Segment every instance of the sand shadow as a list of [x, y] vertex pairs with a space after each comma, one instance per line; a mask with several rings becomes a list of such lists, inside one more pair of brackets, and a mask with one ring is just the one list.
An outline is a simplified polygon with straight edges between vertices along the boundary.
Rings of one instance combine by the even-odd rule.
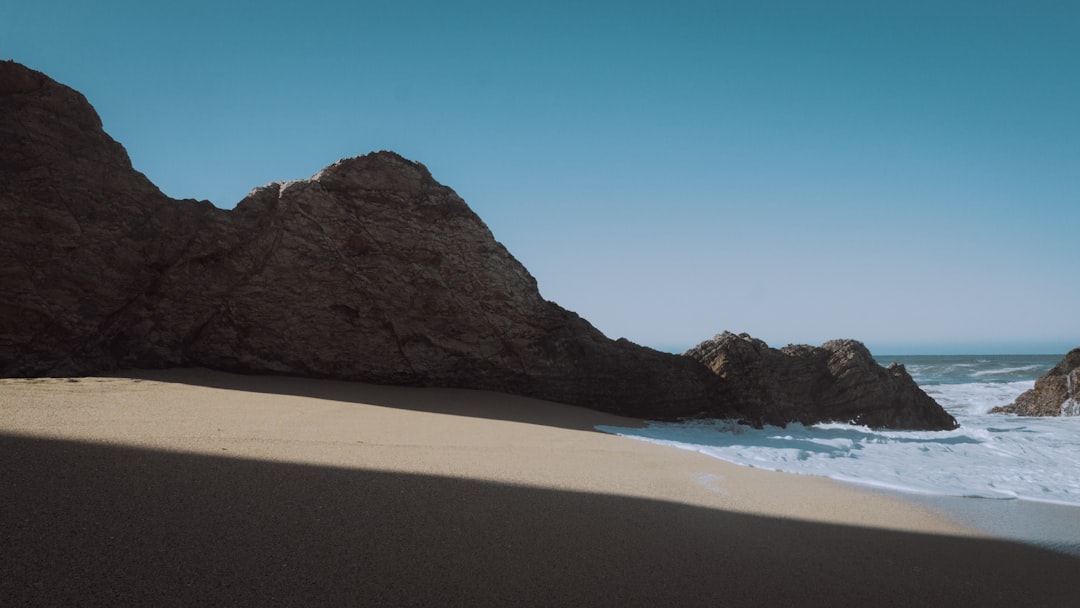
[[416, 387], [393, 385], [380, 385], [351, 381], [271, 375], [243, 375], [201, 368], [174, 368], [161, 370], [128, 369], [110, 375], [115, 377], [190, 385], [229, 390], [322, 399], [351, 403], [361, 403], [414, 411], [500, 420], [585, 431], [596, 432], [595, 426], [604, 424], [634, 427], [644, 426], [641, 421], [580, 407], [516, 395], [473, 389]]
[[0, 434], [0, 606], [766, 606], [1072, 606], [1080, 560], [1031, 547], [992, 540], [935, 536], [768, 518], [654, 500], [532, 488], [454, 478], [216, 457]]

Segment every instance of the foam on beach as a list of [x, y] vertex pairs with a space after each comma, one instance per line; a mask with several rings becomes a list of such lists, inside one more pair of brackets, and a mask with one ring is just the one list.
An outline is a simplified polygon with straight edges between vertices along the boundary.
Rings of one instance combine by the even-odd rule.
[[[968, 525], [1012, 538], [1048, 544], [1080, 554], [1080, 528], [1074, 524], [1080, 517], [1080, 417], [1036, 418], [986, 414], [991, 407], [1008, 403], [1035, 384], [1033, 377], [1046, 371], [1055, 358], [1042, 356], [1036, 364], [1025, 361], [1034, 357], [922, 357], [908, 366], [925, 391], [956, 417], [961, 427], [951, 431], [890, 431], [845, 424], [792, 425], [756, 429], [721, 420], [699, 420], [676, 423], [653, 423], [644, 428], [624, 429], [603, 426], [601, 430], [654, 443], [689, 450], [748, 467], [828, 478], [901, 494], [949, 512]], [[1055, 518], [1033, 528], [1029, 521], [1002, 524], [1008, 517], [987, 517], [984, 504], [974, 513], [961, 498], [1036, 503], [1059, 506], [1066, 510], [1033, 507], [1026, 513]], [[1020, 518], [1020, 507], [1010, 507], [1009, 512]]]

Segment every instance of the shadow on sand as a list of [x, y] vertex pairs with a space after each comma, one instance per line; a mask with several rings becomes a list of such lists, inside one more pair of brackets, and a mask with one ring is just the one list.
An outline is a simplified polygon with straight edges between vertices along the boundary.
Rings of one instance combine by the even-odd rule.
[[635, 419], [533, 398], [482, 390], [453, 388], [379, 385], [351, 381], [268, 375], [244, 375], [200, 368], [174, 368], [162, 370], [121, 370], [111, 377], [181, 384], [219, 389], [330, 400], [351, 403], [362, 403], [415, 411], [501, 420], [576, 430], [598, 432], [594, 427], [599, 424], [638, 427], [643, 424]]
[[652, 500], [531, 488], [453, 478], [226, 458], [6, 435], [0, 439], [0, 606], [640, 606], [1075, 606], [1079, 560], [1031, 547], [991, 540], [934, 536], [767, 518]]

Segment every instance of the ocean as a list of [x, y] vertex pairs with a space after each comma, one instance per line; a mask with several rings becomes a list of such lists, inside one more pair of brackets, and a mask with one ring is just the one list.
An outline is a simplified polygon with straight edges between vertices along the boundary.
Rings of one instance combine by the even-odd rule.
[[875, 430], [848, 424], [793, 425], [755, 429], [724, 420], [698, 420], [679, 423], [652, 423], [641, 429], [600, 427], [602, 431], [699, 452], [740, 465], [799, 474], [823, 476], [893, 494], [930, 507], [966, 525], [1005, 537], [1080, 555], [1080, 416], [1039, 418], [987, 413], [994, 406], [1008, 404], [1062, 359], [1063, 355], [874, 356], [883, 366], [893, 361], [904, 364], [916, 382], [961, 423], [957, 430], [940, 432]]

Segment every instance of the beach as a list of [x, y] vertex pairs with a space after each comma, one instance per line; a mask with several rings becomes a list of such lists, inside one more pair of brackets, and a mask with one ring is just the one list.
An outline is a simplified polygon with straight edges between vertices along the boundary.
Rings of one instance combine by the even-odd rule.
[[1075, 577], [1080, 559], [986, 536], [923, 506], [825, 479], [741, 467], [696, 453], [598, 432], [596, 426], [627, 427], [641, 422], [545, 401], [472, 390], [389, 387], [339, 381], [233, 375], [199, 369], [124, 372], [103, 378], [0, 379], [0, 546], [0, 601], [1, 605], [221, 605], [254, 606], [335, 605], [536, 605], [823, 606], [859, 600], [877, 606], [1070, 606], [1076, 602]]

